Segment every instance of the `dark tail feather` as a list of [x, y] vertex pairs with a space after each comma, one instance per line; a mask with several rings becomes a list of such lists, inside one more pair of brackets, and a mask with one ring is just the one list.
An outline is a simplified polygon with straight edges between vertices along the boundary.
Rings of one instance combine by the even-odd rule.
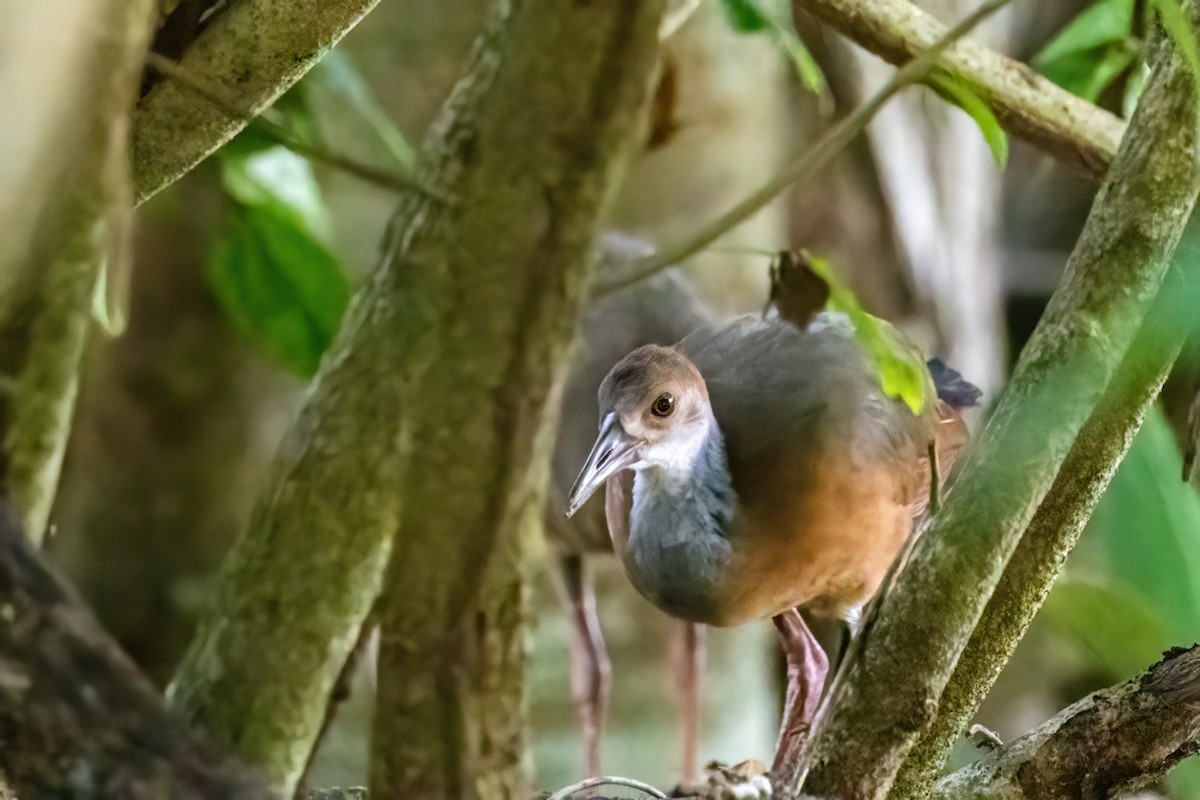
[[938, 397], [955, 409], [960, 409], [976, 406], [982, 394], [981, 390], [964, 379], [962, 375], [947, 366], [937, 358], [928, 361], [927, 365], [934, 382]]

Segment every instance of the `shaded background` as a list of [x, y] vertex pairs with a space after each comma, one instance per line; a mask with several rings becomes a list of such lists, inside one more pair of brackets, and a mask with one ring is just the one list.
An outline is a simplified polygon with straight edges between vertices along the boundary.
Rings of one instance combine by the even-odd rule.
[[[141, 210], [129, 329], [120, 339], [94, 338], [49, 547], [125, 647], [159, 683], [167, 681], [187, 642], [213, 573], [233, 538], [243, 529], [258, 483], [350, 292], [372, 267], [395, 197], [342, 172], [291, 156], [252, 129]], [[1059, 278], [1095, 191], [1092, 183], [1014, 140], [1006, 166], [999, 167], [976, 122], [923, 89], [909, 89], [836, 162], [689, 264], [686, 274], [712, 307], [731, 314], [763, 308], [768, 251], [796, 245], [828, 257], [868, 309], [892, 322], [993, 393]], [[761, 3], [782, 25], [761, 27], [708, 0], [670, 41], [646, 136], [607, 224], [661, 243], [673, 241], [765, 181], [783, 160], [888, 77], [890, 69], [800, 16], [796, 21], [808, 51], [785, 34], [791, 23], [786, 6]], [[1079, 696], [1143, 670], [1164, 648], [1200, 639], [1200, 499], [1179, 479], [1180, 455], [1171, 425], [1156, 411], [1140, 434], [1052, 595], [978, 718], [1007, 741]], [[279, 121], [329, 148], [386, 169], [401, 169], [451, 87], [487, 7], [483, 0], [409, 0], [381, 3], [314, 72], [276, 106]], [[680, 629], [631, 592], [614, 564], [598, 558], [601, 617], [614, 662], [613, 705], [604, 753], [605, 771], [668, 786], [678, 777], [679, 751], [674, 666]], [[703, 759], [769, 758], [782, 677], [769, 624], [712, 633], [705, 691]], [[554, 789], [578, 778], [583, 757], [567, 684], [568, 623], [548, 573], [536, 583], [537, 618], [529, 677], [537, 786]], [[1093, 30], [1108, 22], [1093, 10], [1120, 3], [1017, 2], [984, 32], [993, 45], [1028, 61], [1077, 18]], [[364, 783], [372, 676], [364, 667], [321, 748], [310, 775], [313, 786]], [[1115, 60], [1139, 33], [1136, 12], [1124, 38], [1099, 39], [1091, 50], [1040, 63], [1054, 79], [1120, 113], [1136, 84], [1136, 55], [1101, 86], [1094, 64]], [[1200, 797], [1196, 767], [1186, 763], [1171, 778], [1174, 797]], [[946, 0], [921, 4], [946, 21], [973, 4]], [[828, 86], [814, 94], [804, 51], [819, 61]]]

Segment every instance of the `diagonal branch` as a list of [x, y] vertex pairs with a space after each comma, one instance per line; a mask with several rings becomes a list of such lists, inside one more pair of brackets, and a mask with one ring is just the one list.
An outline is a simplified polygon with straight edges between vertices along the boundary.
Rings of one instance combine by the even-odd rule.
[[1025, 532], [970, 639], [939, 702], [937, 719], [906, 760], [892, 794], [897, 797], [922, 796], [939, 776], [952, 745], [970, 721], [1033, 620], [1165, 380], [1188, 334], [1197, 326], [1193, 310], [1200, 299], [1200, 257], [1194, 224], [1177, 250], [1177, 262], [1183, 265], [1172, 271], [1107, 392], [1079, 434], [1052, 487]]
[[[1116, 152], [1126, 125], [1116, 116], [1060, 88], [1023, 63], [1004, 56], [971, 39], [961, 39], [943, 53], [937, 65], [964, 83], [987, 103], [1007, 132], [1027, 140], [1066, 162], [1075, 164], [1096, 177], [1103, 175]], [[895, 65], [907, 64], [945, 35], [945, 26], [907, 0], [794, 0], [796, 7], [806, 11], [872, 53]]]
[[147, 56], [146, 62], [148, 67], [190, 89], [198, 95], [222, 110], [232, 118], [241, 120], [247, 125], [256, 120], [263, 131], [285, 147], [300, 155], [327, 165], [373, 185], [399, 192], [421, 189], [409, 176], [378, 168], [355, 160], [312, 143], [304, 141], [285, 126], [273, 120], [267, 111], [257, 115], [242, 110], [227, 98], [225, 87], [217, 87], [189, 73], [175, 62], [157, 53], [150, 52]]
[[[185, 71], [215, 85], [240, 87], [234, 105], [256, 115], [295, 83], [379, 2], [372, 0], [241, 0], [227, 5], [187, 48], [179, 62]], [[173, 182], [238, 133], [248, 121], [204, 99], [189, 88], [168, 80], [156, 84], [142, 101], [134, 117], [133, 156], [135, 195], [139, 204]]]
[[682, 242], [665, 247], [662, 251], [646, 258], [631, 275], [619, 281], [599, 287], [600, 292], [614, 291], [645, 279], [696, 254], [762, 209], [787, 187], [796, 182], [810, 177], [825, 166], [862, 132], [879, 110], [899, 91], [924, 79], [935, 65], [940, 54], [1005, 5], [1010, 0], [987, 0], [950, 29], [945, 31], [919, 55], [904, 66], [878, 91], [851, 114], [828, 131], [814, 145], [807, 145], [797, 153], [764, 185]]
[[1163, 280], [1168, 263], [1200, 189], [1200, 165], [1197, 161], [1194, 84], [1185, 60], [1168, 51], [1158, 59], [1131, 125], [1096, 201], [1063, 279], [977, 444], [964, 463], [958, 481], [883, 606], [844, 691], [833, 699], [826, 727], [820, 732], [809, 792], [848, 797], [880, 797], [888, 791], [904, 758], [933, 720], [940, 697], [1000, 575], [1083, 426], [1129, 347]]
[[1142, 788], [1163, 776], [1171, 766], [1200, 749], [1200, 644], [1189, 649], [1175, 648], [1140, 677], [1092, 694], [1071, 706], [1026, 735], [939, 781], [932, 795], [933, 800], [1048, 800], [1066, 797], [1113, 797]]

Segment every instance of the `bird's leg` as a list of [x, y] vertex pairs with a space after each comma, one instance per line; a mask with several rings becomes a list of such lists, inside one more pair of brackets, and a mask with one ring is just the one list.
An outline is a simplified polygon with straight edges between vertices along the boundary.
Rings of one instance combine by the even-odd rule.
[[787, 685], [783, 714], [772, 771], [777, 777], [786, 772], [807, 737], [809, 727], [818, 707], [829, 668], [829, 660], [798, 611], [792, 609], [773, 618], [787, 661]]
[[706, 654], [706, 627], [700, 624], [688, 622], [684, 624], [684, 645], [681, 663], [681, 711], [683, 731], [683, 749], [682, 786], [696, 785], [700, 779], [698, 760], [700, 705], [700, 690]]
[[585, 745], [585, 767], [589, 777], [600, 773], [600, 747], [605, 724], [611, 679], [611, 666], [596, 611], [594, 589], [590, 574], [585, 569], [581, 555], [573, 554], [562, 559], [562, 569], [567, 593], [571, 606], [572, 632], [570, 651], [571, 670], [570, 675], [572, 696], [579, 718]]

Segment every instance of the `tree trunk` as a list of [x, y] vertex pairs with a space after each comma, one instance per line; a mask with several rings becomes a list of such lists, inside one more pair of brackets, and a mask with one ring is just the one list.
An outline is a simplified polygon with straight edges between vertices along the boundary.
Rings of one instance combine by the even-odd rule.
[[[374, 797], [522, 797], [527, 779], [523, 769], [524, 723], [521, 672], [524, 544], [540, 520], [563, 365], [586, 279], [591, 237], [604, 201], [612, 189], [618, 157], [632, 137], [655, 57], [662, 2], [625, 2], [582, 7], [530, 0], [498, 4], [430, 144], [438, 182], [460, 200], [443, 214], [402, 216], [385, 269], [395, 270], [411, 309], [418, 348], [407, 358], [413, 382], [400, 407], [404, 472], [399, 530], [382, 598], [379, 685], [371, 784]], [[495, 599], [476, 614], [481, 581]]]

